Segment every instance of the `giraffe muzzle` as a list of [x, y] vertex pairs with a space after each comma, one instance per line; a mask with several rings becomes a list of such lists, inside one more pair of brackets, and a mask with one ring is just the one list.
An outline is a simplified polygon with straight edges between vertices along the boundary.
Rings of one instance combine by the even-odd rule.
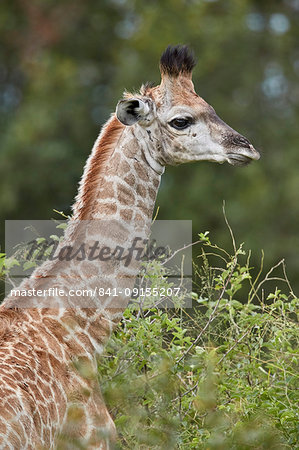
[[260, 155], [258, 151], [254, 149], [254, 148], [250, 143], [250, 146], [245, 148], [240, 148], [233, 151], [235, 152], [228, 152], [227, 157], [228, 155], [228, 161], [231, 165], [236, 166], [245, 166], [247, 165], [254, 160], [258, 160], [260, 159]]
[[259, 160], [260, 156], [259, 152], [255, 149], [248, 139], [241, 135], [237, 133], [231, 137], [230, 141], [230, 145], [228, 151], [227, 150], [228, 161], [231, 165], [238, 166], [245, 166], [249, 164], [253, 160]]

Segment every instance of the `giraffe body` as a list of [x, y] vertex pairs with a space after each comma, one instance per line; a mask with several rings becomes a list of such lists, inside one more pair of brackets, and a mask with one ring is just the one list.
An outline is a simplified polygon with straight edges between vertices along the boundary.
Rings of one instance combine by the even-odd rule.
[[[174, 47], [166, 50], [161, 59], [162, 83], [155, 88], [143, 87], [137, 96], [129, 95], [119, 102], [116, 112], [103, 129], [86, 164], [72, 218], [65, 235], [64, 243], [87, 242], [90, 247], [96, 242], [105, 245], [130, 247], [137, 235], [146, 238], [149, 233], [155, 200], [165, 165], [204, 160], [242, 165], [259, 156], [250, 143], [218, 118], [214, 110], [194, 92], [191, 75], [194, 62], [186, 47]], [[72, 448], [75, 442], [88, 448], [109, 449], [115, 438], [115, 427], [101, 396], [96, 377], [96, 355], [101, 354], [105, 344], [127, 305], [128, 298], [96, 295], [85, 304], [81, 298], [66, 296], [52, 298], [7, 297], [0, 309], [0, 449]], [[125, 287], [132, 288], [139, 269], [139, 262], [135, 260], [128, 266], [114, 256], [109, 261], [79, 260], [46, 262], [18, 287], [24, 289], [58, 287], [67, 293], [74, 285], [85, 288], [106, 287], [121, 289]]]
[[[102, 296], [98, 298], [88, 299], [89, 303], [80, 307], [82, 299], [70, 297], [44, 299], [27, 297], [15, 298], [8, 297], [0, 309], [0, 320], [4, 327], [0, 337], [1, 346], [0, 351], [0, 379], [5, 387], [3, 396], [0, 400], [0, 411], [7, 411], [7, 417], [0, 417], [0, 436], [8, 448], [53, 448], [60, 433], [60, 438], [80, 439], [89, 449], [98, 438], [106, 435], [111, 439], [115, 433], [114, 425], [103, 402], [97, 385], [95, 356], [101, 353], [105, 344], [127, 303], [128, 298], [112, 299]], [[122, 127], [113, 116], [95, 144], [91, 157], [87, 164], [85, 175], [94, 177], [93, 171], [108, 133], [123, 134], [119, 144], [109, 152], [109, 165], [101, 176], [100, 184], [96, 181], [98, 191], [92, 200], [86, 197], [84, 181], [75, 208], [74, 217], [64, 240], [74, 242], [73, 235], [79, 231], [81, 241], [90, 246], [96, 240], [101, 244], [110, 244], [111, 248], [119, 244], [129, 246], [135, 235], [148, 230], [160, 177], [151, 167], [144, 167], [143, 154], [135, 148], [131, 129]], [[75, 261], [65, 263], [54, 261], [45, 263], [33, 273], [32, 277], [22, 283], [19, 289], [47, 288], [51, 286], [66, 292], [75, 284], [80, 287], [132, 288], [138, 268], [113, 265], [114, 261]], [[11, 426], [2, 423], [4, 418]], [[113, 223], [115, 235], [111, 236]], [[86, 217], [87, 206], [90, 210]], [[79, 365], [79, 371], [74, 366]], [[8, 446], [13, 441], [13, 447]], [[113, 201], [117, 196], [118, 202]]]

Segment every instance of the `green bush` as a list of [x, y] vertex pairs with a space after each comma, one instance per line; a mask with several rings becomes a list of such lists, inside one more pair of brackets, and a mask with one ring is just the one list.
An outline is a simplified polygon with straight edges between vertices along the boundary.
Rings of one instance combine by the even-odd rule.
[[[298, 377], [296, 387], [296, 368], [298, 352], [298, 331], [295, 311], [299, 301], [291, 290], [282, 260], [261, 279], [261, 271], [257, 279], [251, 280], [249, 258], [240, 247], [231, 255], [211, 243], [206, 233], [199, 236], [204, 245], [202, 253], [203, 263], [195, 267], [196, 283], [192, 309], [144, 307], [144, 300], [132, 303], [126, 310], [122, 321], [109, 343], [105, 353], [99, 360], [99, 377], [106, 402], [116, 423], [119, 435], [117, 448], [142, 449], [283, 449], [298, 448]], [[151, 280], [152, 288], [167, 283], [162, 264], [160, 275], [156, 267]], [[267, 294], [267, 284], [272, 283], [285, 283], [287, 294], [276, 288], [273, 293]], [[216, 258], [222, 263], [212, 267], [210, 262]]]

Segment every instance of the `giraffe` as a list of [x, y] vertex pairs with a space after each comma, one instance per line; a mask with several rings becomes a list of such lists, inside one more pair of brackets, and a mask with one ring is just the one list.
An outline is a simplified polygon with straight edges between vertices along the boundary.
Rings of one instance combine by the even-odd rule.
[[[101, 354], [108, 338], [119, 321], [128, 302], [129, 298], [94, 295], [86, 305], [79, 296], [70, 296], [70, 290], [74, 285], [93, 288], [99, 285], [120, 288], [132, 285], [140, 267], [135, 261], [127, 267], [115, 254], [105, 259], [105, 252], [95, 258], [58, 259], [44, 262], [18, 288], [27, 291], [27, 296], [9, 295], [0, 308], [0, 449], [39, 449], [72, 448], [75, 444], [85, 448], [110, 449], [116, 437], [115, 426], [102, 398], [96, 376], [96, 355]], [[103, 128], [86, 163], [70, 221], [62, 245], [87, 240], [93, 250], [98, 250], [97, 243], [117, 246], [134, 244], [136, 232], [148, 236], [157, 193], [165, 166], [204, 160], [241, 166], [259, 158], [259, 154], [247, 139], [232, 129], [216, 115], [215, 110], [195, 92], [191, 77], [195, 63], [193, 55], [187, 46], [169, 46], [162, 55], [160, 61], [161, 83], [157, 86], [143, 85], [138, 94], [127, 94], [117, 103], [116, 111]], [[28, 292], [49, 287], [61, 288], [66, 295], [45, 296], [41, 299]]]

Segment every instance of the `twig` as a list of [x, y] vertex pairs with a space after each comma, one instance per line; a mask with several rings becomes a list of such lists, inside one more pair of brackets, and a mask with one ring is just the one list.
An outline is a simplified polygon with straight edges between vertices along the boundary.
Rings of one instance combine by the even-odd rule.
[[278, 281], [282, 281], [287, 283], [287, 280], [279, 277], [270, 277], [271, 273], [280, 266], [284, 267], [283, 266], [284, 262], [284, 259], [282, 259], [267, 272], [264, 278], [258, 285], [255, 291], [258, 292], [262, 285], [267, 281], [274, 281], [274, 280]]
[[162, 265], [166, 264], [169, 261], [178, 253], [190, 247], [202, 242], [203, 241], [200, 240], [193, 242], [189, 244], [183, 246], [182, 248], [178, 249], [172, 253], [170, 257], [163, 261]]
[[199, 382], [196, 382], [196, 383], [193, 387], [186, 391], [182, 394], [181, 394], [171, 401], [174, 402], [180, 397], [181, 398], [187, 395], [191, 392], [195, 390], [198, 386]]
[[229, 230], [232, 240], [233, 248], [235, 254], [237, 252], [235, 240], [233, 232], [231, 227], [229, 223], [226, 215], [225, 206], [225, 200], [223, 200], [223, 213], [225, 221], [226, 224]]
[[217, 365], [221, 363], [232, 350], [238, 345], [249, 332], [252, 328], [250, 325], [246, 331], [234, 344], [222, 357], [218, 362]]

